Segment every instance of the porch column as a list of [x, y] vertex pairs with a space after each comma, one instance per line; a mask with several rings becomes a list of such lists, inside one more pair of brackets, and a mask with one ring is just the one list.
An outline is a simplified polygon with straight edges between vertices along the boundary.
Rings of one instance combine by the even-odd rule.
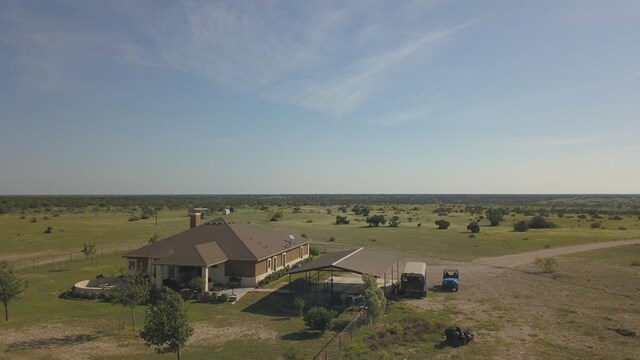
[[155, 265], [154, 263], [155, 271], [155, 284], [158, 289], [161, 289], [162, 287], [163, 273], [162, 269], [163, 265]]
[[208, 284], [209, 271], [209, 267], [208, 266], [204, 266], [203, 268], [202, 266], [202, 271], [203, 287], [203, 291], [205, 292], [209, 291]]

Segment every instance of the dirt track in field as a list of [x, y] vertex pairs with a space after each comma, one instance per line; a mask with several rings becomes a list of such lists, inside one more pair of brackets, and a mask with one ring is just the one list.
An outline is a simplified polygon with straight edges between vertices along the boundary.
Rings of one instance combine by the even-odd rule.
[[[633, 239], [546, 249], [517, 254], [477, 259], [467, 263], [445, 262], [427, 267], [429, 286], [440, 283], [443, 269], [447, 267], [460, 269], [460, 292], [451, 294], [445, 293], [431, 294], [427, 299], [410, 301], [411, 305], [424, 309], [449, 311], [459, 326], [468, 327], [476, 334], [475, 346], [440, 352], [436, 358], [459, 357], [463, 359], [483, 358], [506, 359], [571, 358], [580, 358], [579, 354], [588, 354], [589, 358], [616, 359], [640, 359], [640, 338], [625, 339], [613, 333], [610, 328], [622, 327], [640, 331], [640, 313], [629, 311], [630, 304], [640, 304], [640, 287], [636, 296], [617, 293], [608, 289], [577, 282], [568, 274], [541, 274], [532, 264], [537, 257], [550, 257], [620, 246], [640, 244], [640, 239]], [[560, 347], [568, 349], [566, 354], [548, 354], [544, 352]]]

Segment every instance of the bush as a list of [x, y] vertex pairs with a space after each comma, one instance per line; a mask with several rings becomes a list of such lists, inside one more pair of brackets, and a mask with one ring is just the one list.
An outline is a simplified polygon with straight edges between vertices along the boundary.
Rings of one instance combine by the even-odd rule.
[[539, 215], [530, 219], [529, 224], [529, 228], [536, 229], [556, 228], [557, 226], [556, 224], [547, 220], [543, 217], [543, 216]]
[[549, 257], [543, 258], [537, 257], [534, 261], [534, 265], [538, 267], [544, 273], [552, 273], [556, 270], [553, 269], [557, 262], [555, 258]]
[[366, 220], [370, 227], [377, 227], [382, 224], [383, 226], [386, 222], [386, 219], [384, 215], [372, 215], [374, 216], [367, 217]]
[[197, 294], [202, 293], [203, 289], [203, 279], [200, 277], [194, 277], [188, 281], [187, 286], [192, 292]]
[[140, 218], [136, 216], [133, 216], [133, 215], [129, 217], [128, 221], [136, 221], [140, 220]]
[[335, 223], [336, 225], [349, 224], [350, 221], [348, 220], [346, 216], [342, 216], [338, 215], [337, 214]]
[[30, 223], [35, 223], [37, 222], [37, 218], [36, 217], [32, 217], [30, 220]]
[[399, 223], [400, 224], [399, 218], [398, 216], [394, 216], [390, 219], [389, 223], [389, 227], [398, 227]]
[[304, 322], [306, 326], [313, 330], [317, 330], [324, 333], [331, 323], [332, 319], [336, 316], [335, 312], [322, 307], [312, 307], [304, 316]]
[[480, 231], [480, 227], [478, 223], [474, 221], [473, 221], [469, 223], [466, 228], [473, 233], [479, 233]]
[[317, 256], [319, 255], [319, 251], [318, 248], [312, 247], [311, 247], [309, 251], [309, 254], [312, 256]]
[[529, 223], [525, 220], [521, 220], [513, 224], [513, 227], [514, 231], [519, 232], [524, 232], [528, 231], [529, 227]]
[[46, 234], [50, 234], [52, 232], [53, 228], [52, 226], [48, 226], [44, 232]]
[[328, 242], [335, 242], [335, 240], [336, 240], [334, 236], [330, 236], [328, 240]]
[[226, 292], [222, 292], [219, 296], [219, 301], [222, 302], [228, 302], [230, 298], [230, 294]]
[[601, 228], [601, 223], [597, 222], [593, 222], [595, 223], [591, 223], [590, 226], [592, 229], [596, 229]]
[[435, 221], [435, 225], [439, 226], [438, 227], [438, 229], [448, 229], [449, 225], [450, 227], [450, 222], [442, 219]]
[[640, 266], [640, 260], [635, 260], [631, 262], [631, 266]]
[[297, 316], [302, 317], [305, 304], [305, 302], [304, 298], [300, 297], [296, 297], [293, 302], [293, 309]]

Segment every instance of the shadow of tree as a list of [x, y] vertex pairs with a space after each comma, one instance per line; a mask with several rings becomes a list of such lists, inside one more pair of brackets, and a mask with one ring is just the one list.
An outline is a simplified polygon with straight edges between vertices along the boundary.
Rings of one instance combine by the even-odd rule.
[[71, 345], [75, 345], [93, 341], [99, 337], [98, 334], [76, 334], [74, 335], [70, 335], [59, 337], [54, 337], [50, 338], [27, 341], [16, 342], [9, 344], [7, 351], [27, 350], [34, 349], [48, 349]]
[[287, 334], [283, 335], [280, 337], [282, 340], [301, 341], [313, 339], [316, 339], [320, 337], [321, 333], [317, 331], [313, 331], [303, 330], [302, 331], [294, 332]]

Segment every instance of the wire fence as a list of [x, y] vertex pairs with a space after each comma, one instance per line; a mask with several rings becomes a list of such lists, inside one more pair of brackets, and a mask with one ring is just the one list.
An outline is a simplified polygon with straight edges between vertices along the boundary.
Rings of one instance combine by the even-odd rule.
[[357, 330], [361, 327], [366, 324], [366, 309], [362, 309], [357, 313], [343, 330], [332, 337], [328, 343], [317, 353], [313, 360], [321, 360], [338, 359], [352, 341]]
[[[87, 260], [90, 259], [85, 255], [80, 250], [73, 252], [60, 253], [44, 256], [25, 258], [14, 260], [6, 260], [11, 264], [12, 268], [16, 268], [16, 269], [40, 266], [55, 263], [68, 263]], [[96, 246], [96, 252], [92, 257], [94, 261], [99, 260], [99, 258], [109, 255], [118, 254], [123, 254], [146, 245], [142, 243], [137, 243], [133, 244], [123, 244], [104, 246]]]
[[323, 254], [330, 253], [347, 250], [353, 250], [357, 249], [361, 247], [365, 247], [367, 246], [350, 245], [328, 244], [317, 244], [311, 243], [310, 248], [318, 251], [318, 254]]

